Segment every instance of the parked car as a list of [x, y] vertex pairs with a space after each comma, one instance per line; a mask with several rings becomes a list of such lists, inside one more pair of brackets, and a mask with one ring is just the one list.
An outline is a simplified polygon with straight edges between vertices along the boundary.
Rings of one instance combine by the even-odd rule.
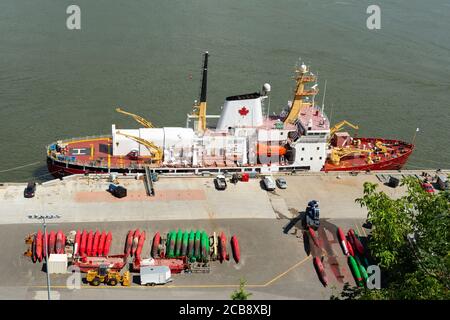
[[441, 191], [449, 190], [450, 188], [447, 176], [443, 174], [439, 174], [438, 176], [437, 174], [437, 183]]
[[165, 284], [172, 281], [170, 268], [167, 266], [141, 266], [140, 271], [140, 281], [141, 285], [148, 285], [152, 286], [156, 285]]
[[116, 185], [114, 184], [110, 184], [108, 190], [112, 195], [118, 198], [122, 198], [127, 196], [127, 189], [121, 186]]
[[426, 192], [432, 194], [430, 193], [434, 193], [434, 189], [430, 182], [425, 181], [424, 183], [423, 181], [421, 185], [422, 187]]
[[227, 188], [227, 184], [226, 179], [224, 175], [218, 175], [214, 180], [215, 186], [217, 190], [225, 190]]
[[276, 181], [277, 186], [281, 189], [286, 189], [287, 187], [287, 183], [285, 179], [283, 178], [277, 178]]
[[276, 189], [276, 185], [274, 180], [272, 176], [265, 176], [263, 179], [264, 186], [267, 191], [274, 191]]
[[28, 182], [28, 184], [24, 191], [24, 197], [27, 198], [31, 198], [35, 196], [36, 187], [36, 183], [34, 182]]

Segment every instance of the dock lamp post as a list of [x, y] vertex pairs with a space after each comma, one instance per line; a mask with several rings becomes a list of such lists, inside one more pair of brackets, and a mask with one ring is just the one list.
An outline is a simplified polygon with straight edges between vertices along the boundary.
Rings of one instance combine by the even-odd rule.
[[48, 300], [51, 300], [50, 291], [50, 278], [48, 268], [48, 257], [47, 228], [47, 220], [58, 219], [60, 218], [60, 216], [51, 214], [52, 215], [38, 215], [34, 214], [36, 215], [29, 215], [28, 218], [31, 219], [36, 219], [41, 221], [43, 225], [44, 231], [44, 239], [43, 239], [46, 257], [46, 266], [47, 282]]

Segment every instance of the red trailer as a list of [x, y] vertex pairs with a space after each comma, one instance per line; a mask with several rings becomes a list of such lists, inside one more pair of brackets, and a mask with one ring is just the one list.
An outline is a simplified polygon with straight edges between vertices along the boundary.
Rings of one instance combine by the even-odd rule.
[[123, 254], [119, 255], [103, 256], [86, 256], [81, 258], [77, 258], [73, 260], [72, 265], [79, 267], [81, 272], [88, 272], [89, 270], [96, 269], [101, 265], [105, 264], [108, 265], [108, 268], [115, 271], [119, 271], [125, 266], [126, 262], [126, 256]]
[[153, 259], [155, 258], [145, 259], [134, 259], [132, 269], [135, 272], [139, 272], [141, 266], [168, 266], [170, 269], [172, 274], [178, 274], [189, 268], [188, 267], [187, 257], [181, 257], [179, 258], [159, 258]]

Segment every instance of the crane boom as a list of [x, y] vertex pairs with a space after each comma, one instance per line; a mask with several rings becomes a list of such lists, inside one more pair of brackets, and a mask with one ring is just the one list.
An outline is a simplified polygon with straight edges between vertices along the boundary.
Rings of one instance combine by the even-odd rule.
[[318, 93], [318, 89], [312, 88], [306, 89], [305, 84], [316, 81], [318, 79], [311, 73], [306, 65], [302, 64], [300, 69], [296, 70], [297, 75], [296, 78], [296, 87], [291, 107], [288, 114], [283, 122], [287, 125], [287, 123], [292, 124], [296, 122], [300, 113], [303, 108], [310, 107], [314, 107], [314, 103], [308, 100], [310, 96], [314, 96]]
[[124, 136], [145, 146], [149, 151], [152, 156], [152, 160], [156, 161], [158, 162], [162, 160], [163, 152], [161, 148], [156, 145], [152, 142], [142, 138], [123, 133], [117, 131], [117, 134]]
[[353, 124], [345, 120], [344, 120], [333, 126], [330, 130], [330, 138], [337, 132], [342, 129], [345, 125], [347, 125], [351, 127], [356, 130], [360, 129], [359, 128], [359, 126]]
[[145, 127], [148, 128], [152, 128], [154, 127], [152, 123], [144, 118], [138, 115], [125, 111], [120, 108], [116, 108], [115, 110], [120, 113], [130, 116], [136, 121], [141, 124]]
[[373, 151], [372, 149], [365, 149], [351, 148], [347, 149], [339, 148], [333, 148], [331, 152], [330, 157], [331, 162], [335, 165], [339, 165], [341, 159], [350, 155], [358, 154], [363, 153], [367, 153], [369, 154], [369, 158]]

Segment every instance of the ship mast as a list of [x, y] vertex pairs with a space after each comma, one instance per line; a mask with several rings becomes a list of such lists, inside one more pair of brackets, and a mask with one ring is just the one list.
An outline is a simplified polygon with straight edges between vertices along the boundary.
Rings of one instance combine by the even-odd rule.
[[284, 123], [294, 124], [297, 120], [300, 112], [302, 108], [307, 107], [314, 107], [313, 102], [306, 101], [307, 97], [311, 96], [315, 97], [318, 92], [318, 88], [312, 88], [306, 89], [305, 84], [313, 82], [316, 82], [316, 78], [309, 70], [309, 66], [308, 68], [303, 62], [299, 69], [296, 70], [296, 86], [294, 98], [288, 116], [284, 119]]
[[208, 58], [209, 54], [207, 50], [204, 54], [204, 59], [202, 79], [200, 98], [198, 105], [197, 102], [194, 106], [195, 109], [194, 114], [198, 119], [197, 128], [197, 132], [203, 133], [202, 132], [206, 131], [206, 117], [207, 101], [206, 103], [207, 97], [207, 78]]

